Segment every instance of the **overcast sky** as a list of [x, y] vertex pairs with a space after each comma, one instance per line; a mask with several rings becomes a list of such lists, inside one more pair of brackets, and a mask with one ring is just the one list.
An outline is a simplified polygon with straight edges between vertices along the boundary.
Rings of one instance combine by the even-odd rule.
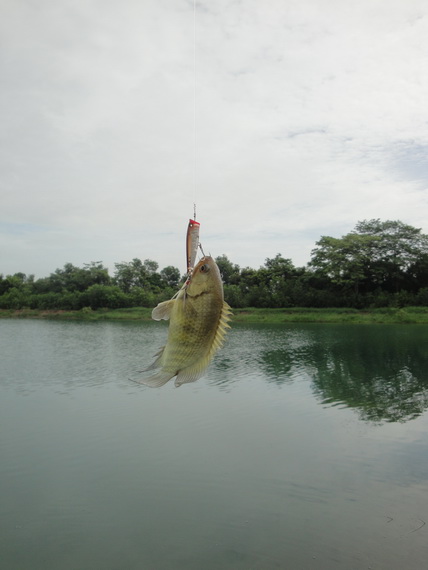
[[192, 0], [0, 0], [0, 274], [22, 272], [42, 277], [69, 262], [78, 266], [101, 259], [113, 274], [115, 262], [149, 258], [185, 271], [185, 232], [196, 201], [203, 248], [214, 256], [225, 254], [236, 264], [257, 268], [279, 252], [300, 267], [310, 261], [310, 252], [321, 235], [342, 236], [365, 218], [398, 219], [428, 232], [428, 10], [427, 0], [265, 0], [197, 0], [195, 14]]

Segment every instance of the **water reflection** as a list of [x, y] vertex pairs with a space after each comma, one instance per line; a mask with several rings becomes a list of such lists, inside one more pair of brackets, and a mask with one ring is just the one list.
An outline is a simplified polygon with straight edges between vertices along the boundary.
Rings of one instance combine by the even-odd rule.
[[[276, 387], [294, 383], [310, 383], [313, 392], [320, 403], [331, 406], [341, 405], [355, 409], [362, 420], [373, 422], [405, 422], [422, 414], [428, 407], [428, 326], [418, 325], [359, 326], [333, 325], [240, 325], [235, 323], [222, 350], [218, 353], [205, 378], [198, 383], [216, 386], [221, 391], [231, 392], [237, 383], [252, 378]], [[111, 383], [125, 390], [139, 391], [129, 379], [153, 360], [153, 356], [166, 341], [167, 328], [156, 323], [75, 323], [2, 321], [0, 325], [1, 357], [0, 383], [27, 393], [36, 389], [38, 385], [52, 385], [62, 393], [69, 393], [81, 386], [101, 387]]]
[[306, 326], [302, 328], [288, 328], [278, 331], [275, 339], [270, 335], [271, 346], [261, 350], [258, 361], [268, 379], [281, 384], [303, 375], [310, 377], [314, 392], [323, 404], [337, 405], [341, 404], [358, 410], [361, 419], [374, 422], [403, 422], [417, 417], [428, 408], [428, 371], [427, 328], [419, 326], [330, 326]]

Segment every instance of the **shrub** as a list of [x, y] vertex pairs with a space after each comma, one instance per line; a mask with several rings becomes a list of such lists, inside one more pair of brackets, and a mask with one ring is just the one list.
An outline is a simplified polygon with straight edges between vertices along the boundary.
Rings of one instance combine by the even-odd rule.
[[118, 286], [112, 286], [95, 284], [82, 293], [80, 301], [83, 307], [90, 307], [93, 309], [103, 308], [107, 307], [112, 309], [117, 308], [123, 308], [129, 306], [128, 296], [124, 293], [121, 290]]

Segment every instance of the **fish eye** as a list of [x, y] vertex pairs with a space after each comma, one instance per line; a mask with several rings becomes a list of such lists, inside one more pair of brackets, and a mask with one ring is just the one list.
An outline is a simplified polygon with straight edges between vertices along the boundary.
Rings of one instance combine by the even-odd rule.
[[210, 268], [208, 264], [205, 264], [200, 267], [200, 270], [202, 273], [207, 272], [208, 272]]

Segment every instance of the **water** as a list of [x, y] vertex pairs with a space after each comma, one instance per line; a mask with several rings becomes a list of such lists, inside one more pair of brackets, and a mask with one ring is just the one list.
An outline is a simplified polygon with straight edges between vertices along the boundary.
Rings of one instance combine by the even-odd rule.
[[6, 570], [159, 570], [168, 569], [299, 570], [356, 569], [421, 570], [428, 559], [428, 326], [341, 326], [329, 325], [235, 326], [205, 378], [176, 390], [171, 382], [159, 390], [137, 385], [131, 381], [165, 342], [166, 330], [162, 323], [85, 323], [18, 320], [0, 320], [0, 562]]

